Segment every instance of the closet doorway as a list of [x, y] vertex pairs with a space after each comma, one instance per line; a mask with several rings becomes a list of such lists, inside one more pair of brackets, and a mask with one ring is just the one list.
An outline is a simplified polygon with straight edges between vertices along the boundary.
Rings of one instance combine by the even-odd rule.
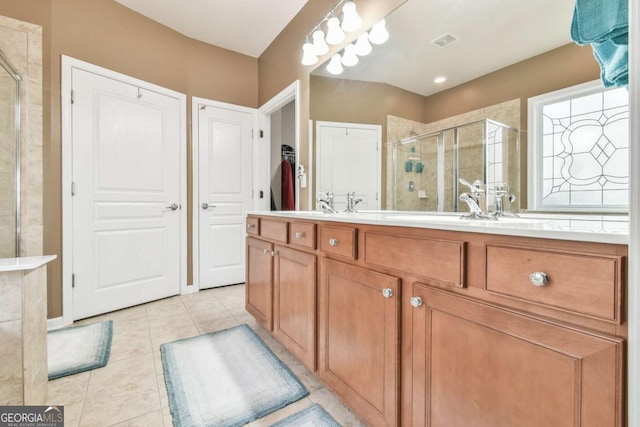
[[194, 226], [194, 275], [199, 289], [203, 289], [245, 282], [245, 215], [252, 207], [252, 159], [253, 139], [256, 116], [256, 109], [193, 97], [192, 107], [193, 162]]
[[256, 205], [257, 210], [300, 210], [300, 189], [306, 187], [306, 175], [304, 166], [300, 164], [299, 139], [299, 82], [295, 81], [259, 109], [260, 135], [264, 142], [256, 152], [257, 159], [268, 159], [257, 162], [261, 181], [256, 183], [261, 198]]

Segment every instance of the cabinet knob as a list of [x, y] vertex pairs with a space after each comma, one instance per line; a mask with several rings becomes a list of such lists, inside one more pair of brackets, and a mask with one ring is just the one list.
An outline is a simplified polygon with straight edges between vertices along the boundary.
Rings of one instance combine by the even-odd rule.
[[410, 300], [410, 302], [411, 306], [415, 308], [420, 307], [423, 303], [422, 298], [420, 297], [412, 297]]
[[534, 285], [540, 287], [545, 286], [548, 282], [548, 276], [546, 273], [542, 272], [532, 272], [529, 276], [530, 282]]
[[304, 238], [305, 234], [304, 232], [299, 231], [295, 233], [295, 237], [298, 239], [300, 239]]
[[382, 294], [385, 298], [389, 298], [393, 297], [394, 294], [393, 289], [389, 288], [385, 288], [382, 290]]
[[338, 246], [339, 243], [337, 239], [336, 238], [333, 238], [329, 239], [329, 245], [332, 246]]
[[278, 251], [277, 250], [275, 251], [271, 251], [271, 256], [274, 257], [278, 255]]
[[270, 254], [271, 251], [268, 249], [263, 249], [263, 252], [266, 254]]
[[255, 228], [255, 224], [251, 223], [248, 223], [247, 226], [248, 229]]

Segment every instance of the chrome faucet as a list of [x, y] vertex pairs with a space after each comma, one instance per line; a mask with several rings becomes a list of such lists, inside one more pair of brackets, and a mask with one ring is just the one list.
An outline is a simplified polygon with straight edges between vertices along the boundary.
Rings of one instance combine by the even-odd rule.
[[328, 213], [337, 213], [337, 211], [334, 207], [334, 195], [332, 191], [327, 192], [323, 192], [319, 191], [316, 201], [323, 212]]
[[510, 194], [509, 187], [507, 183], [496, 183], [494, 192], [495, 196], [495, 211], [494, 215], [497, 217], [518, 217], [518, 215], [511, 212], [511, 204], [516, 201], [516, 196], [514, 194]]
[[498, 219], [494, 216], [484, 213], [481, 207], [481, 199], [483, 194], [486, 194], [486, 189], [482, 181], [478, 180], [474, 181], [472, 184], [464, 179], [460, 178], [458, 182], [470, 188], [470, 192], [466, 193], [462, 193], [459, 197], [460, 201], [464, 201], [468, 205], [470, 213], [461, 216], [461, 219], [484, 219], [493, 220]]
[[358, 212], [355, 208], [355, 206], [363, 201], [364, 200], [360, 198], [356, 199], [356, 193], [354, 192], [348, 192], [347, 195], [347, 206], [345, 210], [345, 212]]

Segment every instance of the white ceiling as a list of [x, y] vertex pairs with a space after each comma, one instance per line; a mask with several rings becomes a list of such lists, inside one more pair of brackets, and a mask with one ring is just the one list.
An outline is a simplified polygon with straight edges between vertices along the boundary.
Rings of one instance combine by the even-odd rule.
[[254, 57], [259, 57], [306, 3], [309, 0], [115, 0], [119, 3], [189, 37], [214, 45]]
[[[387, 27], [391, 37], [384, 45], [374, 46], [372, 54], [360, 59], [360, 63], [353, 67], [345, 67], [345, 72], [337, 78], [382, 82], [426, 96], [460, 84], [499, 69], [571, 42], [569, 32], [575, 0], [409, 0], [387, 18]], [[460, 40], [443, 49], [435, 46], [430, 42], [445, 33], [451, 33]], [[444, 84], [434, 84], [433, 79], [437, 76], [446, 76], [447, 80]], [[313, 74], [329, 76], [323, 65], [315, 70]]]

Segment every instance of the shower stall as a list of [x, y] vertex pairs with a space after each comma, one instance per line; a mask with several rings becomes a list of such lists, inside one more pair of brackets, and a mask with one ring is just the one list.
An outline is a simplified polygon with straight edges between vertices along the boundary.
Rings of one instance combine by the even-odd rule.
[[392, 144], [393, 168], [391, 175], [392, 183], [392, 210], [453, 212], [463, 212], [468, 211], [466, 204], [459, 201], [459, 195], [469, 189], [459, 184], [459, 177], [471, 182], [479, 180], [486, 185], [487, 190], [483, 210], [491, 212], [495, 203], [495, 188], [508, 186], [509, 193], [516, 196], [511, 208], [514, 213], [518, 210], [520, 195], [520, 160], [518, 130], [492, 120], [487, 119], [438, 131], [406, 137]]

